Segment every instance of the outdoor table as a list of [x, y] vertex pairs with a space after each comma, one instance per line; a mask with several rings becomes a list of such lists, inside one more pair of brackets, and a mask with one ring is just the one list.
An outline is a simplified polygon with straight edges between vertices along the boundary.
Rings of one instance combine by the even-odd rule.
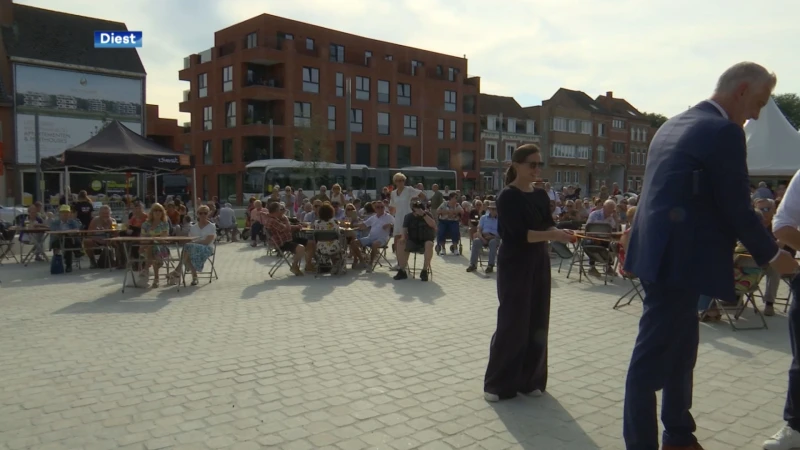
[[48, 236], [51, 232], [49, 228], [45, 227], [22, 227], [14, 226], [9, 228], [9, 230], [22, 234], [37, 234], [41, 235], [41, 239], [32, 239], [30, 243], [33, 247], [25, 254], [23, 247], [24, 243], [20, 240], [20, 263], [26, 266], [38, 253], [44, 256], [45, 260], [49, 262], [45, 249], [45, 242]]
[[[84, 252], [83, 242], [83, 238], [106, 234], [114, 236], [119, 235], [120, 231], [119, 229], [97, 229], [95, 230], [58, 230], [50, 231], [49, 234], [59, 240], [59, 247], [62, 254], [67, 251]], [[77, 238], [81, 241], [76, 248], [65, 248], [66, 239], [71, 237]], [[105, 245], [109, 247], [109, 242], [110, 238], [105, 239]]]
[[[170, 258], [165, 261], [168, 273], [171, 266], [171, 262], [181, 262], [186, 243], [190, 243], [198, 239], [194, 237], [182, 236], [150, 237], [146, 237], [140, 236], [136, 237], [128, 236], [110, 238], [107, 242], [118, 244], [122, 246], [125, 255], [126, 263], [125, 274], [123, 280], [122, 292], [125, 292], [128, 275], [130, 274], [135, 287], [139, 287], [136, 282], [136, 278], [134, 274], [137, 263], [145, 262], [146, 255], [140, 253], [140, 257], [134, 260], [131, 256], [130, 248], [134, 246], [159, 245], [174, 245], [177, 249], [177, 258]], [[180, 290], [180, 283], [177, 283], [177, 289]]]

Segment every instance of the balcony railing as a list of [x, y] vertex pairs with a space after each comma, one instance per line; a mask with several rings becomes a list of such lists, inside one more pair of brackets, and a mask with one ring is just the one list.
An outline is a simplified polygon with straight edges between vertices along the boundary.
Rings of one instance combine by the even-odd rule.
[[272, 78], [258, 78], [254, 79], [245, 81], [245, 86], [264, 86], [274, 88], [284, 88], [283, 83], [279, 80]]

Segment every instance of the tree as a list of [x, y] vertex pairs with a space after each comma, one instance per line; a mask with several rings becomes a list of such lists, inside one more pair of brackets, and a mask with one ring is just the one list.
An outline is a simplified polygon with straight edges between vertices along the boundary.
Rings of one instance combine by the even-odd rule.
[[318, 187], [316, 181], [326, 170], [326, 166], [330, 159], [332, 152], [330, 135], [327, 120], [319, 115], [313, 115], [307, 121], [306, 126], [294, 126], [294, 159], [298, 161], [304, 161], [303, 169], [311, 179], [311, 187], [315, 192]]
[[662, 114], [645, 112], [641, 114], [643, 114], [650, 122], [652, 127], [658, 129], [661, 125], [669, 119]]
[[773, 95], [773, 99], [783, 114], [793, 127], [797, 130], [800, 126], [800, 96], [793, 93], [785, 93], [783, 94]]

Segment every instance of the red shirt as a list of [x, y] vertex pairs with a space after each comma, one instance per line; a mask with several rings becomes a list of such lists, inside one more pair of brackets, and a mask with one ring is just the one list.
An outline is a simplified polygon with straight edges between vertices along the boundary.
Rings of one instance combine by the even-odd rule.
[[277, 247], [281, 247], [285, 243], [293, 240], [293, 238], [291, 225], [285, 216], [275, 216], [270, 214], [266, 216], [265, 222], [264, 224], [273, 242]]

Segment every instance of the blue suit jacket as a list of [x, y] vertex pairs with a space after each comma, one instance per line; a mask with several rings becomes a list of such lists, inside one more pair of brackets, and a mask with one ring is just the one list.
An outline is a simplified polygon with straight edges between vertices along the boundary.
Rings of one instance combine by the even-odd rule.
[[696, 106], [668, 120], [654, 136], [649, 150], [643, 186], [631, 232], [624, 269], [637, 275], [642, 281], [689, 289], [695, 292], [730, 301], [735, 299], [733, 276], [733, 252], [737, 239], [742, 242], [759, 265], [766, 265], [778, 253], [778, 247], [753, 210], [750, 199], [749, 178], [746, 162], [746, 140], [742, 127], [724, 118], [712, 103], [702, 102]]

